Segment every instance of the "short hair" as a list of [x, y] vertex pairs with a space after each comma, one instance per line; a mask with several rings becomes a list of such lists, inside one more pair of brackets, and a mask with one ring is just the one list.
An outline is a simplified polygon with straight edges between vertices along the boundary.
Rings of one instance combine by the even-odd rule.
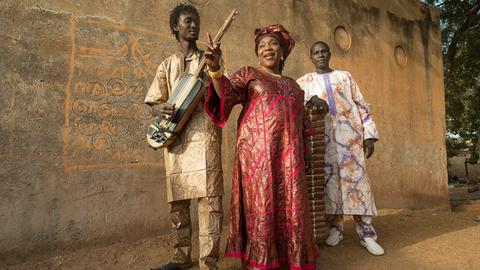
[[330, 48], [328, 44], [326, 42], [322, 41], [316, 41], [315, 44], [314, 42], [310, 48], [310, 54], [312, 54], [312, 49], [317, 45], [324, 45], [328, 50], [330, 53]]
[[186, 3], [183, 3], [179, 4], [170, 11], [170, 15], [169, 20], [171, 33], [174, 35], [177, 40], [179, 40], [178, 32], [174, 29], [177, 24], [178, 24], [179, 20], [181, 14], [192, 13], [196, 15], [196, 16], [200, 18], [197, 8], [192, 5]]

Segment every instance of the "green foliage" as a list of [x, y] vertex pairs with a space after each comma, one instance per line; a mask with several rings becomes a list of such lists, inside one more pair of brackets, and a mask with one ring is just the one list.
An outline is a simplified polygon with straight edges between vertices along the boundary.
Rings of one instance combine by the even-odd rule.
[[458, 153], [469, 142], [475, 137], [479, 135], [480, 127], [480, 0], [447, 0], [443, 1], [435, 0], [426, 0], [422, 2], [429, 4], [438, 8], [440, 12], [444, 62], [445, 89], [446, 109], [446, 119], [447, 133], [459, 136], [447, 136], [447, 154], [450, 156]]

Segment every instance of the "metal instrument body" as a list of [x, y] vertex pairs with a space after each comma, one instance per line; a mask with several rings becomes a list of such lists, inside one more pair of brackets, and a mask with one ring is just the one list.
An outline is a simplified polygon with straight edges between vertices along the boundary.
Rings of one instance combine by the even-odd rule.
[[[154, 117], [147, 133], [147, 141], [151, 147], [155, 149], [165, 147], [172, 144], [177, 134], [181, 132], [181, 130], [204, 95], [204, 82], [203, 80], [205, 64], [205, 59], [203, 56], [194, 74], [186, 74], [182, 78], [169, 98], [167, 103], [176, 105], [172, 119], [162, 119], [157, 116]], [[238, 17], [239, 13], [237, 9], [234, 9], [230, 14], [225, 22], [213, 40], [214, 43], [219, 42], [234, 20]]]
[[[175, 104], [175, 112], [173, 118], [170, 120], [161, 119], [157, 116], [154, 117], [147, 133], [147, 140], [150, 146], [154, 148], [158, 148], [165, 147], [173, 143], [177, 133], [181, 130], [198, 104], [202, 97], [204, 92], [203, 89], [204, 84], [202, 79], [194, 77], [192, 74], [188, 74], [182, 78], [172, 95], [168, 99], [167, 103], [171, 104]], [[183, 92], [188, 92], [185, 98], [181, 100], [178, 99], [179, 94]]]

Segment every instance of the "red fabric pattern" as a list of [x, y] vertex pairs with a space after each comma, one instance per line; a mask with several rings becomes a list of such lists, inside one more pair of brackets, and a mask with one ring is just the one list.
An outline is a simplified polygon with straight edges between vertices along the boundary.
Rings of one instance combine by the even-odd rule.
[[303, 99], [304, 93], [293, 79], [284, 77], [280, 78], [265, 74], [251, 67], [244, 67], [229, 78], [222, 77], [222, 97], [218, 97], [211, 84], [205, 105], [206, 110], [215, 123], [224, 126], [235, 104], [243, 104], [243, 109], [238, 120], [237, 140], [232, 183], [232, 195], [230, 225], [226, 256], [237, 257], [260, 269], [274, 269], [287, 262], [291, 269], [306, 270], [315, 269], [315, 260], [317, 256], [308, 204], [308, 198], [305, 179], [303, 138], [304, 134], [304, 112]]

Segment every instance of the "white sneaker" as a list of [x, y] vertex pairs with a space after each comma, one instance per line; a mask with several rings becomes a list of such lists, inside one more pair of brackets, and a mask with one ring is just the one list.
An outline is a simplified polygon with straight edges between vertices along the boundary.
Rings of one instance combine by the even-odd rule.
[[360, 244], [364, 247], [373, 255], [377, 256], [384, 255], [384, 249], [376, 242], [374, 238], [368, 237], [367, 237], [360, 241]]
[[334, 246], [338, 245], [341, 240], [343, 240], [343, 234], [341, 233], [337, 230], [331, 230], [329, 235], [325, 242], [326, 244], [330, 246]]

